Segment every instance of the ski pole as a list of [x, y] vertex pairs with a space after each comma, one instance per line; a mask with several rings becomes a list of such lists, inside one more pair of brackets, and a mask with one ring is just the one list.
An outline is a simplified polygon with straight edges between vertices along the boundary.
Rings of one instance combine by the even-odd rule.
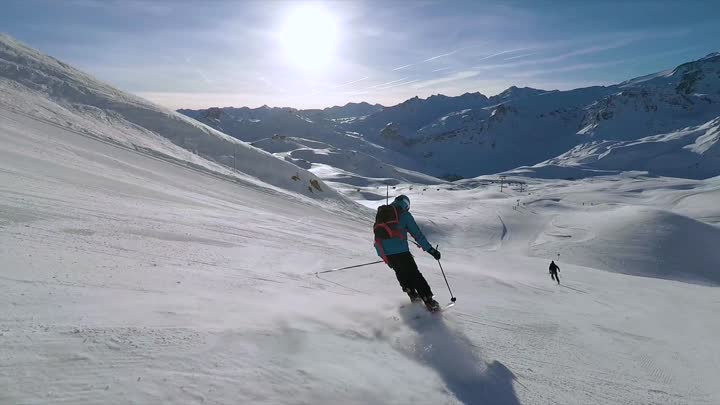
[[[440, 260], [437, 260], [438, 263], [447, 286], [450, 294], [451, 296], [451, 302], [456, 302], [456, 298], [453, 294], [449, 285], [449, 283], [445, 274], [442, 266]], [[440, 245], [436, 246], [436, 251], [438, 246], [439, 248], [439, 246]]]
[[383, 262], [383, 260], [379, 260], [379, 261], [370, 262], [362, 264], [349, 266], [335, 269], [327, 270], [313, 273], [316, 275], [326, 273], [341, 271], [357, 268], [371, 265], [381, 263]]
[[440, 261], [439, 259], [438, 262], [439, 265], [444, 278], [449, 291], [451, 296], [451, 302], [456, 302], [456, 298], [453, 294], [450, 288], [448, 281], [446, 277]]

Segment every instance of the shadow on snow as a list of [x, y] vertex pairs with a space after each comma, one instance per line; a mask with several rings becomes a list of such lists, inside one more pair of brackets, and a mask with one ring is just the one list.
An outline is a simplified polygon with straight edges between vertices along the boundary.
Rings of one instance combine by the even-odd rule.
[[513, 386], [514, 374], [500, 362], [494, 361], [488, 364], [474, 351], [471, 343], [465, 335], [448, 327], [442, 317], [428, 314], [420, 306], [409, 306], [399, 309], [402, 321], [417, 333], [414, 344], [408, 349], [403, 349], [406, 355], [434, 369], [445, 383], [447, 387], [463, 404], [475, 404], [520, 405]]

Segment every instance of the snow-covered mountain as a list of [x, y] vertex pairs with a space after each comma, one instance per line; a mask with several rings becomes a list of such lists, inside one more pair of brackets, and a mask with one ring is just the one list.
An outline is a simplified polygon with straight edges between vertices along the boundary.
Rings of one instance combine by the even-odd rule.
[[344, 106], [335, 106], [322, 109], [310, 109], [302, 110], [303, 115], [315, 120], [324, 119], [341, 119], [344, 121], [364, 117], [380, 111], [385, 107], [379, 104], [370, 104], [366, 102], [354, 103], [346, 103]]
[[[437, 120], [408, 138], [405, 143], [414, 154], [433, 164], [466, 175], [498, 172], [561, 155], [581, 145], [614, 140], [638, 140], [651, 136], [681, 130], [686, 127], [702, 125], [720, 115], [720, 56], [713, 54], [694, 62], [683, 65], [671, 71], [626, 82], [616, 86], [591, 88], [531, 95], [521, 100], [510, 100], [498, 106], [452, 114]], [[712, 176], [720, 173], [717, 160], [704, 161], [712, 154], [701, 154], [697, 163], [705, 167], [694, 175]], [[659, 156], [653, 155], [655, 163], [636, 162], [638, 166], [652, 167], [662, 173], [683, 176], [688, 171], [671, 171], [672, 165], [665, 169], [658, 165]], [[606, 167], [612, 170], [624, 170], [624, 166], [613, 167], [608, 159]], [[670, 141], [672, 137], [659, 137], [654, 142]]]
[[393, 183], [397, 180], [422, 183], [439, 183], [443, 180], [419, 172], [433, 172], [424, 163], [405, 157], [400, 153], [372, 142], [355, 132], [346, 129], [347, 122], [364, 118], [347, 114], [377, 111], [383, 106], [360, 103], [320, 110], [298, 110], [290, 108], [272, 108], [265, 106], [255, 109], [226, 107], [201, 110], [179, 110], [179, 112], [216, 129], [248, 142], [255, 146], [312, 172], [324, 179], [334, 181], [341, 179], [345, 182], [360, 185]]
[[5, 35], [0, 35], [0, 103], [13, 111], [124, 147], [172, 161], [214, 174], [235, 178], [239, 181], [248, 181], [264, 186], [272, 185], [276, 190], [286, 190], [305, 197], [343, 199], [337, 193], [312, 174], [196, 121], [114, 88], [62, 62], [33, 50]]
[[[332, 146], [351, 151], [358, 149], [352, 142], [336, 145], [337, 134], [347, 132], [359, 135], [356, 139], [382, 147], [384, 152], [374, 157], [388, 164], [447, 178], [467, 177], [507, 171], [519, 167], [533, 166], [552, 159], [552, 165], [577, 166], [577, 161], [559, 162], [564, 158], [604, 143], [619, 141], [627, 142], [644, 140], [663, 145], [654, 149], [653, 162], [635, 162], [635, 167], [645, 167], [657, 174], [684, 176], [711, 176], [720, 174], [720, 169], [712, 152], [696, 154], [689, 164], [703, 168], [696, 170], [672, 164], [664, 168], [660, 162], [673, 160], [671, 155], [661, 156], [678, 144], [671, 137], [648, 138], [704, 125], [720, 115], [720, 54], [715, 53], [673, 69], [637, 78], [613, 86], [584, 88], [567, 91], [552, 91], [512, 87], [497, 95], [489, 98], [479, 93], [469, 93], [456, 97], [437, 95], [424, 99], [414, 98], [363, 117], [344, 120], [311, 119], [296, 110], [296, 120], [304, 121], [298, 125], [277, 120], [267, 125], [271, 132], [288, 135], [319, 139]], [[257, 120], [255, 129], [227, 131], [240, 139], [255, 140], [259, 134], [267, 135], [266, 126]], [[604, 159], [603, 170], [618, 171], [628, 169], [617, 159]], [[544, 170], [534, 171], [534, 175], [555, 176], [563, 171]], [[589, 169], [585, 176], [604, 172]], [[231, 124], [223, 125], [205, 122], [222, 129]], [[616, 154], [630, 149], [614, 148]]]
[[490, 102], [487, 97], [479, 93], [467, 93], [457, 97], [450, 97], [438, 94], [424, 99], [415, 97], [395, 106], [385, 108], [381, 111], [354, 122], [350, 124], [350, 129], [363, 134], [373, 139], [379, 138], [388, 141], [395, 141], [397, 137], [401, 137], [417, 130], [430, 122], [434, 119], [450, 112], [473, 108], [481, 108], [487, 106]]
[[[355, 140], [351, 134], [337, 134], [336, 138], [349, 137], [351, 142], [358, 144], [351, 149], [342, 149], [320, 141], [301, 138], [277, 135], [253, 142], [251, 145], [272, 153], [279, 157], [300, 167], [309, 170], [326, 181], [363, 186], [384, 184], [389, 185], [404, 182], [422, 184], [435, 184], [443, 182], [442, 180], [419, 172], [401, 168], [397, 166], [405, 163], [404, 168], [414, 164], [411, 160], [403, 159], [401, 155], [395, 154], [389, 156], [388, 150], [379, 146]], [[383, 156], [389, 161], [395, 161], [397, 164], [389, 164], [382, 160]]]
[[179, 110], [179, 112], [205, 124], [229, 134], [234, 137], [248, 142], [252, 142], [275, 135], [305, 137], [323, 137], [335, 134], [335, 124], [329, 120], [314, 121], [303, 115], [301, 110], [290, 108], [282, 108], [262, 106], [254, 109], [245, 107], [241, 108], [228, 107], [220, 108], [215, 107], [203, 110]]
[[180, 109], [178, 112], [229, 134], [237, 138], [251, 142], [274, 135], [302, 137], [312, 137], [320, 139], [324, 136], [336, 134], [337, 123], [343, 123], [381, 111], [383, 107], [378, 104], [373, 105], [364, 103], [349, 103], [344, 106], [336, 106], [323, 109], [312, 109], [302, 110], [286, 107], [272, 107], [264, 106], [257, 108], [214, 107], [200, 110]]
[[595, 139], [620, 140], [637, 139], [704, 123], [720, 115], [720, 54], [714, 53], [696, 61], [684, 64], [670, 71], [628, 81], [616, 86], [618, 91], [588, 106], [586, 117], [583, 127], [578, 133]]
[[514, 169], [510, 173], [536, 177], [563, 178], [580, 178], [602, 174], [616, 174], [623, 171], [644, 171], [661, 176], [701, 179], [716, 176], [720, 165], [720, 115], [714, 119], [704, 124], [665, 134], [655, 135], [629, 141], [607, 140], [584, 143], [559, 156], [529, 167]]

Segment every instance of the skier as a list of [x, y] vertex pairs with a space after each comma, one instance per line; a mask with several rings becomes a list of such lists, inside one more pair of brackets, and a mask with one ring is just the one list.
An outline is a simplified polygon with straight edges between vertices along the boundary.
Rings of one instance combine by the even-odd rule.
[[390, 204], [379, 207], [374, 228], [375, 234], [375, 246], [377, 253], [394, 271], [401, 287], [413, 302], [422, 300], [429, 311], [436, 311], [440, 309], [439, 304], [434, 300], [432, 291], [426, 280], [420, 272], [408, 246], [407, 233], [409, 232], [422, 249], [439, 261], [441, 257], [440, 252], [431, 246], [419, 228], [413, 216], [409, 211], [410, 201], [406, 195], [400, 195]]
[[557, 281], [557, 284], [560, 284], [559, 276], [558, 273], [560, 269], [554, 262], [555, 261], [551, 261], [549, 268], [549, 271], [552, 279]]

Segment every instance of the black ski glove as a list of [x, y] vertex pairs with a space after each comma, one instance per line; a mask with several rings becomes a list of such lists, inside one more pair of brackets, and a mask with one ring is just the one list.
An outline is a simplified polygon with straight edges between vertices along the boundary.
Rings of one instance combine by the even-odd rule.
[[437, 260], [440, 260], [441, 258], [441, 253], [436, 249], [431, 247], [427, 252]]

